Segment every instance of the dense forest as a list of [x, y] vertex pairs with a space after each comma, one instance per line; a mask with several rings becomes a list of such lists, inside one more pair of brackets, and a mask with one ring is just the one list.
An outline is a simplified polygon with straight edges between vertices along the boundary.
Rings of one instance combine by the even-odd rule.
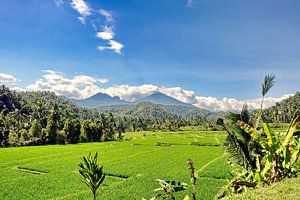
[[298, 92], [293, 96], [289, 97], [289, 98], [277, 103], [273, 106], [263, 111], [263, 115], [264, 121], [271, 122], [275, 122], [290, 123], [294, 116], [298, 114], [300, 114], [300, 92]]
[[157, 130], [178, 130], [181, 126], [198, 125], [204, 125], [208, 128], [212, 128], [213, 124], [209, 123], [205, 117], [194, 115], [188, 119], [175, 114], [168, 113], [161, 108], [154, 104], [148, 103], [143, 103], [139, 104], [135, 112], [130, 115], [120, 115], [116, 117], [110, 112], [105, 114], [99, 110], [80, 107], [66, 98], [57, 96], [51, 92], [19, 92], [13, 91], [3, 85], [0, 88], [0, 146], [36, 145], [47, 144], [58, 144], [86, 142], [108, 141], [122, 139], [122, 133], [126, 131]]

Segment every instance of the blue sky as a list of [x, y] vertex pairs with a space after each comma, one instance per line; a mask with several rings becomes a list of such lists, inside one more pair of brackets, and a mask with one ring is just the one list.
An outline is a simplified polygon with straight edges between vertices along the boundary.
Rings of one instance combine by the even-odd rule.
[[14, 87], [25, 88], [36, 83], [41, 78], [45, 83], [50, 81], [44, 77], [47, 69], [71, 79], [79, 75], [84, 75], [109, 81], [93, 82], [97, 88], [106, 89], [124, 85], [138, 87], [146, 84], [156, 86], [160, 88], [170, 88], [179, 87], [183, 90], [193, 91], [194, 96], [206, 97], [210, 96], [220, 100], [226, 97], [232, 97], [240, 100], [258, 98], [260, 94], [260, 83], [265, 74], [269, 73], [277, 75], [277, 83], [269, 95], [273, 97], [280, 97], [286, 94], [291, 94], [299, 90], [300, 80], [300, 25], [300, 1], [258, 0], [245, 1], [235, 0], [129, 0], [28, 0], [20, 2], [19, 0], [2, 0], [0, 10], [0, 72], [14, 77], [17, 81], [11, 83]]

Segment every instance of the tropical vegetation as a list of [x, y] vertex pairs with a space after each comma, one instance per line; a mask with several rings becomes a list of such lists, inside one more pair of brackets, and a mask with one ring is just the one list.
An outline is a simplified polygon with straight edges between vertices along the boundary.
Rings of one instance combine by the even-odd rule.
[[225, 120], [219, 120], [219, 123], [223, 125], [228, 134], [225, 145], [226, 145], [226, 149], [229, 154], [229, 162], [238, 169], [237, 172], [238, 172], [230, 183], [229, 187], [236, 193], [243, 191], [247, 187], [256, 187], [266, 184], [268, 185], [274, 182], [281, 180], [286, 177], [291, 177], [296, 176], [299, 170], [299, 166], [297, 163], [300, 153], [299, 129], [300, 115], [296, 115], [291, 122], [289, 127], [285, 134], [281, 135], [273, 131], [269, 124], [264, 121], [263, 112], [263, 107], [264, 97], [274, 84], [274, 76], [267, 75], [262, 85], [262, 99], [261, 108], [257, 113], [259, 114], [252, 120], [245, 104], [241, 113], [239, 114], [230, 113]]

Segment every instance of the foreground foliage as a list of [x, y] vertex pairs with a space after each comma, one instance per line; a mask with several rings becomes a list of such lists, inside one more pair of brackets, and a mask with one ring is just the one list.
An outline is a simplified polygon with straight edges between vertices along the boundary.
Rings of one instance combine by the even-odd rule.
[[293, 178], [285, 179], [279, 182], [277, 182], [268, 186], [262, 187], [257, 188], [252, 190], [248, 190], [242, 193], [226, 197], [224, 200], [244, 200], [248, 199], [251, 200], [255, 199], [272, 200], [280, 200], [284, 199], [293, 200], [299, 199], [300, 193], [299, 186], [300, 188], [300, 177], [296, 177], [298, 178]]
[[238, 166], [239, 172], [229, 186], [237, 193], [243, 191], [247, 187], [254, 187], [278, 181], [286, 177], [296, 176], [299, 169], [297, 165], [297, 161], [300, 155], [300, 142], [299, 138], [300, 134], [299, 130], [300, 116], [296, 115], [293, 120], [292, 120], [288, 129], [284, 135], [279, 135], [275, 133], [267, 123], [263, 122], [262, 113], [264, 97], [272, 86], [274, 85], [274, 77], [270, 76], [266, 76], [262, 87], [262, 95], [263, 95], [260, 112], [256, 119], [252, 121], [245, 105], [240, 115], [232, 113], [224, 120], [219, 120], [229, 134], [226, 141], [227, 152], [230, 154], [229, 161], [232, 165]]
[[[159, 181], [160, 188], [155, 189], [156, 195], [149, 200], [168, 199], [176, 200], [174, 193], [182, 191], [189, 189], [191, 190], [191, 196], [192, 198], [187, 194], [184, 199], [185, 200], [196, 200], [196, 182], [198, 178], [198, 175], [196, 174], [193, 161], [189, 158], [187, 162], [190, 173], [191, 181], [192, 185], [189, 185], [183, 182], [171, 180], [172, 181], [157, 179], [158, 183]], [[144, 198], [141, 200], [145, 200]]]

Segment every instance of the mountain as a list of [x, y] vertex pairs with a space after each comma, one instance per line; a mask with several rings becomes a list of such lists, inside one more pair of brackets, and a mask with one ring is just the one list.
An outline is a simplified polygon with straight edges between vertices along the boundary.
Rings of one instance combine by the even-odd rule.
[[157, 92], [149, 96], [143, 98], [137, 101], [137, 103], [144, 102], [150, 102], [156, 104], [166, 105], [181, 106], [185, 106], [194, 107], [190, 104], [184, 103], [171, 97], [159, 92]]
[[149, 102], [154, 104], [167, 105], [177, 106], [194, 107], [193, 105], [184, 103], [171, 97], [166, 95], [159, 92], [155, 92], [157, 93], [152, 94], [137, 101], [132, 103], [124, 100], [121, 100], [119, 96], [112, 97], [108, 95], [103, 93], [99, 93], [92, 96], [86, 99], [78, 100], [71, 100], [80, 106], [91, 108], [94, 108], [106, 106], [125, 105], [129, 105], [136, 104], [144, 102]]
[[129, 102], [122, 100], [118, 97], [117, 96], [113, 97], [103, 93], [98, 93], [86, 99], [78, 100], [71, 100], [73, 101], [80, 106], [91, 108], [95, 108], [103, 106], [118, 105], [124, 105], [129, 104]]

